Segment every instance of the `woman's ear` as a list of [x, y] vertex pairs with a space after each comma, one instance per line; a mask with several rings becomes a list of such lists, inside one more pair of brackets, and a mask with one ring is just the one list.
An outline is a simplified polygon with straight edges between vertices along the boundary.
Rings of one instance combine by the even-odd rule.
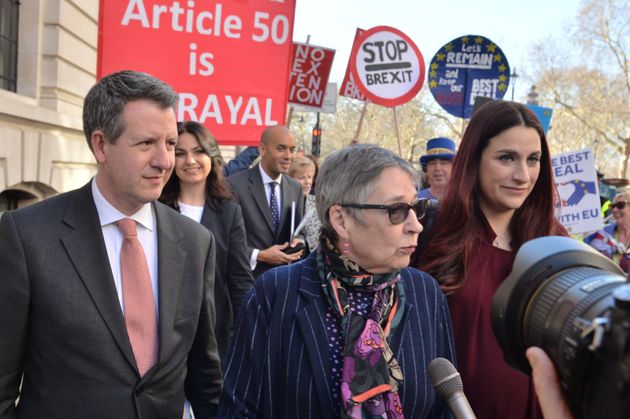
[[349, 216], [340, 205], [334, 204], [328, 211], [329, 218], [331, 226], [335, 231], [340, 239], [348, 240], [348, 233], [347, 229], [350, 222]]

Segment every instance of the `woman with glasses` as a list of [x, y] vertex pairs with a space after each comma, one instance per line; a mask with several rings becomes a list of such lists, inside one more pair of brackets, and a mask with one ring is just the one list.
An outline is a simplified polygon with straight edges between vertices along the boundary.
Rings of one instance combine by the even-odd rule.
[[616, 194], [611, 205], [614, 222], [607, 225], [602, 229], [586, 237], [583, 241], [588, 244], [615, 262], [627, 273], [630, 265], [630, 191], [624, 190]]
[[229, 344], [234, 322], [245, 300], [247, 292], [253, 287], [254, 281], [249, 263], [244, 223], [240, 207], [230, 200], [230, 193], [223, 176], [223, 162], [218, 144], [212, 134], [199, 123], [192, 121], [178, 122], [178, 142], [175, 149], [175, 168], [160, 197], [162, 202], [205, 226], [214, 235], [216, 252], [215, 279], [215, 305], [217, 316], [215, 331], [220, 357], [223, 365]]
[[318, 246], [304, 261], [268, 271], [256, 281], [235, 330], [227, 361], [218, 417], [299, 418], [398, 418], [451, 417], [445, 402], [437, 399], [427, 373], [428, 365], [436, 356], [454, 360], [450, 318], [445, 298], [432, 276], [407, 267], [422, 227], [418, 220], [424, 215], [427, 201], [416, 199], [417, 173], [407, 161], [378, 146], [362, 144], [338, 151], [328, 157], [320, 169], [316, 194], [317, 213], [323, 227]]
[[435, 277], [449, 296], [458, 364], [466, 394], [478, 419], [541, 417], [530, 378], [511, 368], [504, 362], [501, 350], [494, 337], [490, 315], [492, 298], [496, 290], [511, 271], [516, 252], [524, 242], [542, 236], [567, 233], [554, 216], [555, 188], [549, 151], [544, 131], [535, 115], [524, 105], [506, 101], [492, 101], [479, 108], [473, 115], [465, 132], [453, 166], [451, 178], [442, 201], [432, 237], [422, 255], [418, 266]]

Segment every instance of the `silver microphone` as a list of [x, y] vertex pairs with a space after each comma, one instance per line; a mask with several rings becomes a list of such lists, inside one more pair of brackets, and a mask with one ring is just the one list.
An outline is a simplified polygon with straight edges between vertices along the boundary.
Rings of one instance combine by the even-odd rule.
[[430, 362], [428, 369], [429, 375], [433, 386], [438, 394], [446, 400], [452, 413], [456, 419], [477, 419], [463, 391], [463, 384], [459, 373], [449, 360], [442, 358], [436, 358]]

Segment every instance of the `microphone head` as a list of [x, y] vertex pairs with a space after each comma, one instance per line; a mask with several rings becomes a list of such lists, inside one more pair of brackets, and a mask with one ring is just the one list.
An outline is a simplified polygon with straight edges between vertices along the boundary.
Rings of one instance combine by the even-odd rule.
[[457, 393], [463, 392], [463, 384], [459, 373], [449, 360], [442, 358], [436, 358], [430, 362], [428, 370], [431, 381], [438, 394], [447, 400]]

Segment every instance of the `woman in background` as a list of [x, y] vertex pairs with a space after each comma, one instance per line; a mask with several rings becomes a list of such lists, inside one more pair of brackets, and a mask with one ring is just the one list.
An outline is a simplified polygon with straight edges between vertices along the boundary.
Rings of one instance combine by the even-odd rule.
[[231, 337], [234, 322], [244, 302], [247, 292], [253, 287], [254, 281], [249, 263], [243, 217], [239, 206], [230, 200], [230, 192], [224, 180], [222, 159], [218, 144], [210, 132], [199, 123], [192, 121], [178, 123], [178, 143], [175, 149], [175, 170], [164, 188], [160, 201], [200, 223], [211, 231], [215, 239], [216, 258], [215, 279], [215, 304], [217, 315], [215, 330], [221, 361], [224, 362]]
[[615, 196], [611, 205], [614, 222], [607, 225], [602, 229], [586, 237], [583, 241], [588, 244], [619, 265], [624, 272], [628, 272], [630, 265], [630, 191], [626, 190], [622, 190]]
[[419, 262], [419, 267], [435, 277], [449, 296], [458, 364], [467, 396], [478, 419], [541, 417], [530, 378], [511, 368], [504, 362], [501, 350], [494, 337], [490, 316], [492, 298], [496, 290], [511, 271], [516, 252], [524, 242], [542, 236], [567, 233], [553, 215], [556, 196], [549, 151], [544, 131], [534, 114], [525, 105], [504, 101], [492, 101], [479, 108], [473, 115], [462, 139], [445, 195], [441, 202], [432, 240], [427, 245]]
[[305, 216], [311, 214], [309, 220], [304, 228], [303, 233], [305, 234], [308, 248], [311, 252], [315, 249], [318, 243], [321, 226], [316, 214], [315, 195], [310, 194], [315, 174], [316, 167], [312, 160], [306, 157], [295, 156], [292, 161], [288, 173], [288, 175], [298, 181], [302, 186], [305, 199]]

